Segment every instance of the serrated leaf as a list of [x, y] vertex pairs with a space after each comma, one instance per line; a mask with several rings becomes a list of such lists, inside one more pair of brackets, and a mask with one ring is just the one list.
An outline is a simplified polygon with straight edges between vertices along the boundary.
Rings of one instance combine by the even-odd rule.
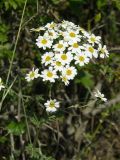
[[11, 133], [15, 135], [19, 135], [24, 133], [25, 129], [25, 127], [24, 123], [20, 122], [13, 122], [12, 120], [11, 124], [10, 122], [6, 128], [7, 129], [9, 133]]
[[79, 83], [81, 83], [85, 88], [89, 89], [93, 87], [94, 86], [94, 82], [92, 78], [93, 77], [90, 73], [86, 72], [83, 73], [85, 74], [74, 82]]

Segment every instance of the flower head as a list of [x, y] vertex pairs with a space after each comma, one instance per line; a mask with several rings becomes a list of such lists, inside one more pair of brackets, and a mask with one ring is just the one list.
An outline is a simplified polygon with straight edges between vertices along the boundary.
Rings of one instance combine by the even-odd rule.
[[54, 68], [51, 67], [48, 69], [43, 70], [40, 76], [43, 78], [43, 81], [49, 81], [53, 83], [54, 82], [56, 81], [54, 80], [58, 78], [56, 71], [52, 69]]
[[94, 92], [94, 96], [101, 99], [102, 101], [106, 102], [107, 100], [107, 98], [105, 98], [104, 94], [103, 94], [97, 89], [95, 93]]
[[106, 45], [102, 46], [100, 43], [99, 46], [98, 50], [100, 53], [100, 58], [104, 58], [109, 56], [109, 53], [106, 47]]
[[96, 59], [98, 57], [98, 53], [96, 49], [92, 46], [88, 44], [86, 44], [85, 46], [84, 44], [86, 55], [91, 58], [95, 57]]
[[39, 36], [36, 40], [37, 42], [36, 43], [39, 48], [43, 48], [45, 50], [47, 48], [51, 48], [52, 44], [52, 40], [48, 39], [47, 37]]
[[33, 67], [32, 72], [31, 70], [28, 74], [27, 73], [25, 78], [28, 82], [35, 79], [36, 78], [40, 77], [40, 74], [38, 73], [39, 71], [38, 67], [37, 69], [35, 69]]
[[1, 78], [0, 79], [0, 91], [4, 88], [6, 87], [3, 85], [3, 82]]
[[88, 36], [88, 42], [92, 44], [93, 46], [96, 42], [97, 45], [98, 43], [99, 45], [101, 38], [100, 36], [96, 36], [93, 34], [92, 34]]
[[70, 64], [70, 63], [73, 59], [73, 55], [69, 52], [67, 53], [59, 53], [55, 55], [55, 59], [60, 62], [63, 64], [61, 65], [69, 64]]
[[75, 63], [76, 64], [80, 65], [78, 66], [83, 66], [88, 63], [89, 63], [89, 59], [90, 60], [86, 55], [87, 54], [80, 52], [82, 53], [77, 54], [74, 58], [76, 60]]
[[69, 81], [67, 76], [63, 74], [63, 75], [60, 76], [62, 80], [62, 83], [63, 81], [66, 86], [69, 85]]
[[50, 112], [54, 112], [56, 111], [58, 110], [56, 109], [60, 107], [59, 102], [58, 103], [56, 99], [51, 100], [53, 99], [49, 100], [46, 100], [48, 101], [44, 104], [46, 108], [46, 111]]
[[57, 38], [58, 37], [58, 33], [56, 32], [52, 29], [47, 31], [44, 33], [45, 38], [46, 37], [47, 37], [52, 40]]
[[79, 34], [79, 30], [72, 30], [70, 29], [65, 32], [63, 32], [63, 36], [65, 41], [74, 41], [79, 42], [82, 40], [80, 39], [81, 37]]
[[63, 52], [66, 48], [68, 46], [67, 42], [65, 42], [62, 40], [60, 41], [56, 44], [53, 46], [54, 51], [57, 52]]
[[64, 69], [63, 67], [62, 74], [64, 76], [69, 80], [75, 79], [73, 78], [76, 76], [77, 72], [76, 68], [72, 66], [66, 66]]
[[60, 61], [53, 61], [52, 66], [53, 64], [54, 69], [57, 71], [62, 71], [64, 66], [62, 64]]
[[42, 55], [41, 59], [42, 57], [42, 64], [46, 64], [44, 65], [46, 66], [51, 63], [53, 62], [53, 56], [54, 56], [53, 52], [47, 52], [43, 55]]

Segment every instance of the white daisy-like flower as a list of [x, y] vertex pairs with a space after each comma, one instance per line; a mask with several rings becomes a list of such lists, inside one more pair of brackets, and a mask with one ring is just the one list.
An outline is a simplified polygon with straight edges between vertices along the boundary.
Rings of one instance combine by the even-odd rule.
[[79, 30], [68, 30], [65, 32], [63, 32], [63, 36], [65, 41], [74, 41], [79, 42], [82, 40], [80, 39], [81, 37], [79, 34]]
[[107, 100], [107, 98], [105, 98], [104, 94], [103, 94], [97, 89], [95, 93], [94, 92], [94, 96], [101, 99], [102, 101], [106, 102]]
[[62, 83], [63, 81], [66, 86], [69, 85], [69, 81], [67, 76], [66, 75], [61, 75], [60, 78], [62, 79]]
[[79, 27], [72, 22], [67, 21], [63, 20], [61, 24], [61, 27], [65, 29], [74, 29], [75, 30], [79, 28]]
[[97, 58], [98, 56], [98, 52], [93, 46], [86, 44], [85, 43], [84, 47], [86, 55], [91, 58], [93, 57]]
[[71, 52], [67, 52], [69, 53], [62, 53], [58, 54], [60, 53], [56, 54], [55, 55], [55, 59], [60, 62], [63, 64], [61, 65], [69, 64], [73, 59], [73, 54], [72, 56]]
[[40, 74], [38, 73], [39, 71], [38, 67], [37, 69], [35, 69], [33, 67], [32, 72], [31, 70], [28, 74], [27, 73], [25, 78], [28, 82], [35, 79], [36, 78], [40, 77]]
[[4, 88], [6, 87], [3, 85], [3, 82], [1, 78], [0, 79], [0, 91]]
[[51, 48], [52, 44], [53, 41], [44, 36], [43, 38], [43, 36], [39, 36], [36, 40], [37, 42], [36, 43], [39, 48], [43, 48], [45, 50], [47, 48]]
[[79, 64], [81, 66], [85, 66], [83, 65], [88, 64], [90, 59], [86, 56], [87, 55], [82, 52], [80, 53], [76, 55], [75, 54], [74, 60], [75, 58], [75, 64]]
[[63, 64], [59, 61], [53, 61], [52, 66], [53, 64], [54, 69], [57, 71], [62, 71], [63, 69]]
[[80, 50], [85, 48], [84, 47], [79, 45], [78, 42], [71, 41], [69, 42], [70, 48], [69, 46], [68, 50], [71, 50], [72, 53], [76, 53], [82, 51]]
[[54, 56], [53, 52], [47, 52], [43, 55], [42, 55], [41, 59], [42, 57], [42, 64], [46, 64], [44, 65], [46, 66], [51, 63], [53, 62], [53, 56]]
[[45, 27], [48, 29], [55, 29], [57, 25], [56, 23], [52, 22], [51, 23], [47, 23], [47, 25]]
[[52, 29], [47, 31], [44, 33], [45, 38], [46, 37], [48, 37], [48, 39], [52, 39], [52, 40], [57, 38], [58, 37], [58, 33]]
[[90, 34], [92, 35], [88, 36], [88, 42], [92, 44], [93, 46], [96, 42], [96, 44], [99, 44], [101, 39], [101, 37], [99, 36], [95, 36], [94, 34]]
[[46, 111], [50, 112], [54, 112], [57, 111], [57, 110], [60, 106], [59, 101], [58, 103], [56, 99], [54, 99], [52, 100], [51, 98], [50, 100], [46, 100], [48, 101], [44, 104], [46, 108]]
[[58, 43], [53, 46], [55, 52], [63, 52], [66, 48], [68, 45], [68, 43], [62, 40], [61, 39]]
[[52, 67], [49, 67], [49, 69], [46, 69], [42, 71], [40, 77], [44, 78], [43, 79], [43, 81], [49, 81], [53, 83], [56, 81], [54, 80], [58, 78], [58, 75], [57, 74], [55, 69], [54, 71]]
[[109, 53], [106, 47], [106, 45], [103, 46], [103, 48], [101, 44], [99, 44], [99, 46], [98, 50], [100, 53], [100, 58], [102, 58], [109, 57]]
[[90, 36], [89, 32], [88, 32], [84, 29], [81, 27], [79, 27], [80, 32], [82, 32], [84, 38], [88, 37], [87, 38]]
[[67, 66], [63, 68], [62, 73], [63, 76], [66, 76], [68, 80], [70, 80], [75, 79], [73, 78], [77, 75], [77, 71], [75, 67], [71, 66], [68, 66], [67, 64]]

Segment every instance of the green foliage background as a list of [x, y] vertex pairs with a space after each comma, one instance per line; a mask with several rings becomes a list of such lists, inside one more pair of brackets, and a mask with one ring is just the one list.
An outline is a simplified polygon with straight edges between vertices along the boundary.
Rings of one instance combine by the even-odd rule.
[[[14, 59], [10, 74], [9, 80], [6, 87], [6, 91], [8, 90], [7, 95], [2, 102], [2, 98], [5, 92], [0, 92], [0, 95], [2, 107], [0, 113], [0, 160], [82, 160], [120, 160], [120, 117], [120, 56], [120, 4], [120, 0], [28, 0], [26, 6], [25, 13], [23, 19]], [[31, 83], [27, 83], [24, 78], [26, 73], [34, 66], [36, 66], [41, 69], [40, 54], [39, 50], [35, 45], [36, 33], [30, 31], [31, 28], [36, 28], [52, 21], [59, 22], [64, 19], [71, 21], [79, 25], [89, 31], [101, 36], [103, 41], [108, 47], [110, 54], [110, 59], [100, 60], [81, 69], [79, 69], [80, 73], [75, 80], [67, 88], [59, 83], [53, 86], [44, 83], [40, 80], [36, 80]], [[24, 6], [26, 0], [0, 0], [0, 75], [5, 83], [6, 81], [13, 52]], [[61, 110], [54, 115], [46, 114], [43, 104], [49, 96], [49, 91], [52, 86], [52, 97], [54, 97], [61, 101]], [[95, 103], [91, 98], [91, 93], [97, 85], [109, 100], [106, 105], [102, 104], [99, 102]]]

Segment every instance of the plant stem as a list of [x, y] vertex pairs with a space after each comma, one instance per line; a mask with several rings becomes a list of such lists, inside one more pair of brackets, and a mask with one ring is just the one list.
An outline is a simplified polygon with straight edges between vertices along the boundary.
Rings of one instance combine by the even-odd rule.
[[10, 63], [10, 64], [7, 77], [6, 82], [6, 86], [8, 83], [8, 82], [10, 75], [12, 67], [13, 61], [15, 56], [15, 52], [17, 47], [18, 41], [20, 34], [22, 24], [25, 11], [27, 2], [27, 0], [26, 0], [24, 5], [21, 18], [19, 27], [16, 39], [15, 44], [13, 51], [12, 56]]

